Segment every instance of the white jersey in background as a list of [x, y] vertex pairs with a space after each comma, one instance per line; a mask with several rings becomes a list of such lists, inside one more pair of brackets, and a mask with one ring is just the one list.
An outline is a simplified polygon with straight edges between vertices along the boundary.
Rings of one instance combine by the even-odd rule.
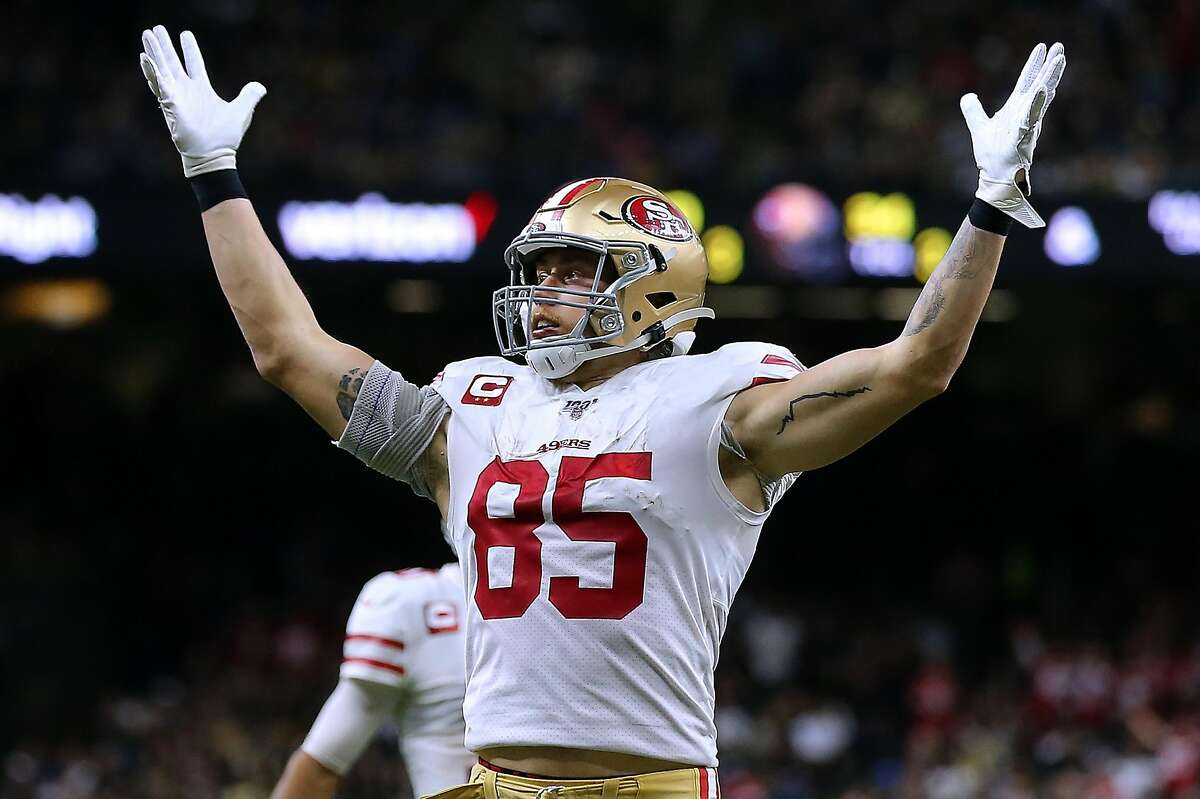
[[[671, 357], [633, 365], [591, 390], [549, 382], [527, 367], [493, 356], [449, 364], [433, 386], [452, 408], [447, 434], [451, 497], [444, 530], [463, 567], [468, 600], [466, 746], [473, 751], [499, 746], [567, 746], [717, 766], [713, 676], [727, 613], [754, 554], [760, 528], [771, 511], [749, 511], [732, 496], [718, 470], [724, 413], [737, 393], [758, 383], [789, 379], [803, 369], [787, 349], [765, 344], [740, 342], [706, 355]], [[767, 488], [771, 505], [794, 479], [793, 475]]]
[[[415, 796], [431, 794], [466, 780], [475, 758], [464, 748], [464, 722], [462, 712], [464, 689], [464, 624], [462, 576], [457, 563], [437, 569], [411, 569], [379, 574], [365, 584], [351, 612], [347, 625], [340, 679], [372, 683], [372, 689], [387, 689], [394, 694], [393, 716], [399, 721], [402, 736], [400, 745]], [[341, 774], [349, 767], [348, 763], [326, 762], [344, 758], [324, 752], [321, 741], [330, 735], [318, 735], [321, 717], [301, 748], [317, 760]]]

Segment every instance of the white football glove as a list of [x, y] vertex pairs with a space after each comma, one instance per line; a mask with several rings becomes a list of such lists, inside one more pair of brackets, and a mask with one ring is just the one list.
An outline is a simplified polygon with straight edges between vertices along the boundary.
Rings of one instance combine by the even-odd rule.
[[255, 106], [266, 93], [265, 87], [256, 81], [246, 84], [234, 101], [226, 102], [217, 95], [211, 85], [195, 38], [191, 32], [185, 30], [180, 37], [186, 68], [181, 63], [167, 30], [161, 25], [142, 33], [144, 52], [140, 57], [141, 68], [152, 92], [158, 100], [173, 140], [182, 158], [185, 176], [190, 177], [219, 170], [236, 168], [235, 153], [250, 123]]
[[985, 114], [976, 93], [965, 94], [959, 102], [971, 135], [975, 159], [980, 175], [976, 196], [1030, 228], [1044, 227], [1045, 223], [1028, 201], [1031, 188], [1029, 172], [1043, 117], [1053, 98], [1065, 68], [1065, 52], [1062, 43], [1055, 43], [1047, 53], [1046, 44], [1038, 44], [1030, 55], [1013, 92], [1005, 104], [990, 118]]

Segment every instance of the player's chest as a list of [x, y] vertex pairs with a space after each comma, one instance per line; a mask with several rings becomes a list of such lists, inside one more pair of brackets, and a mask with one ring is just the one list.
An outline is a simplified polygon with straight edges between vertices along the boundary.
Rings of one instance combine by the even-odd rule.
[[575, 392], [565, 395], [524, 397], [508, 407], [496, 407], [493, 415], [477, 414], [476, 429], [487, 434], [485, 440], [491, 455], [506, 460], [538, 458], [556, 453], [581, 455], [642, 450], [649, 445], [656, 421], [662, 414], [656, 413], [654, 403], [632, 391], [623, 390], [594, 395]]

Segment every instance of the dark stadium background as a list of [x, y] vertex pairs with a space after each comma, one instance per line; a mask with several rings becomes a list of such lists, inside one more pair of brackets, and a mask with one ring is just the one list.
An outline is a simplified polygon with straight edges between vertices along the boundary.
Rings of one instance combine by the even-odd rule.
[[[238, 156], [244, 180], [277, 243], [274, 213], [286, 200], [348, 200], [373, 190], [396, 202], [462, 202], [475, 191], [495, 197], [499, 215], [466, 264], [289, 261], [327, 330], [424, 382], [449, 361], [494, 352], [489, 293], [507, 278], [499, 254], [540, 199], [569, 178], [614, 173], [697, 194], [711, 223], [734, 226], [747, 242], [743, 275], [710, 293], [720, 318], [699, 328], [698, 352], [747, 338], [787, 345], [807, 364], [897, 335], [895, 305], [914, 298], [918, 281], [843, 273], [820, 284], [775, 265], [750, 211], [771, 187], [796, 181], [819, 189], [837, 209], [855, 192], [906, 193], [922, 226], [956, 227], [969, 204], [974, 170], [957, 96], [972, 89], [994, 111], [1034, 42], [1064, 40], [1070, 62], [1034, 159], [1034, 205], [1046, 216], [1065, 205], [1085, 209], [1103, 248], [1093, 265], [1064, 268], [1047, 259], [1041, 232], [1014, 229], [998, 282], [1004, 311], [981, 325], [952, 388], [844, 462], [802, 477], [771, 518], [730, 623], [717, 676], [723, 790], [730, 799], [1200, 796], [1200, 626], [1197, 622], [1196, 482], [1200, 437], [1197, 368], [1200, 255], [1173, 254], [1146, 218], [1157, 192], [1200, 192], [1200, 4], [1190, 0], [1060, 2], [727, 3], [240, 3], [222, 3], [10, 4], [0, 31], [0, 195], [86, 197], [99, 218], [95, 253], [28, 263], [0, 254], [0, 409], [5, 420], [0, 481], [0, 798], [265, 796], [335, 680], [343, 619], [362, 582], [380, 570], [448, 561], [434, 508], [334, 449], [297, 406], [259, 379], [212, 274], [193, 200], [136, 62], [143, 27], [195, 30], [218, 92], [229, 98], [249, 79], [269, 88]], [[385, 739], [359, 764], [341, 796], [382, 798], [407, 791], [393, 746]], [[1179, 223], [1196, 240], [1197, 211]]]

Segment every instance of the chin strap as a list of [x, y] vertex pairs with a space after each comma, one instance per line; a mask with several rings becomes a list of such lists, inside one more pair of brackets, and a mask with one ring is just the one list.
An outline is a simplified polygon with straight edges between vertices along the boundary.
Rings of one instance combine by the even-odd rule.
[[[618, 347], [603, 347], [595, 349], [585, 349], [588, 345], [567, 345], [537, 349], [524, 353], [525, 361], [541, 376], [550, 380], [565, 377], [578, 369], [580, 365], [588, 361], [655, 345], [652, 334], [648, 331], [625, 345]], [[704, 318], [715, 318], [715, 312], [706, 306], [677, 312], [661, 322], [664, 330], [690, 320]], [[695, 333], [687, 331], [672, 337], [672, 356], [687, 354], [695, 340]]]
[[[715, 313], [711, 308], [702, 307], [678, 312], [662, 322], [663, 330], [668, 330], [672, 327], [684, 322], [702, 318], [715, 319]], [[673, 344], [672, 355], [682, 355], [688, 352], [694, 343], [697, 334], [691, 331], [685, 331], [677, 334], [671, 338]]]

